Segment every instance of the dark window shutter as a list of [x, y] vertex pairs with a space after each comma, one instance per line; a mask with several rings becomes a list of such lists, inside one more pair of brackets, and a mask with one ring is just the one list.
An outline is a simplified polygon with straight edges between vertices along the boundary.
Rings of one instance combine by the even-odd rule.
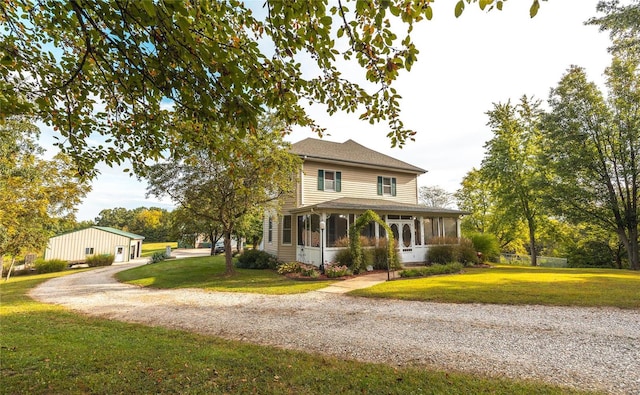
[[392, 196], [396, 196], [396, 178], [391, 178], [391, 192]]
[[383, 193], [382, 176], [378, 176], [377, 179], [377, 195], [382, 195]]
[[319, 169], [318, 172], [318, 182], [317, 186], [318, 190], [323, 191], [324, 189], [324, 170]]
[[335, 191], [337, 192], [341, 192], [341, 172], [337, 171], [339, 172], [335, 172]]

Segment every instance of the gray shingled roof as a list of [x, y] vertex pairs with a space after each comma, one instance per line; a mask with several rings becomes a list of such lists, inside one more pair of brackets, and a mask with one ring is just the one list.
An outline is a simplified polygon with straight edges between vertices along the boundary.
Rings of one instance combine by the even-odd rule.
[[365, 147], [351, 140], [341, 143], [332, 142], [313, 138], [308, 138], [291, 145], [291, 152], [305, 158], [320, 160], [324, 160], [337, 161], [357, 166], [388, 168], [403, 171], [419, 174], [426, 173], [426, 170]]
[[450, 216], [466, 215], [471, 213], [465, 211], [450, 209], [430, 207], [417, 204], [408, 204], [380, 199], [351, 198], [345, 197], [319, 203], [314, 205], [306, 206], [291, 210], [292, 213], [297, 213], [306, 212], [311, 210], [315, 211], [338, 210], [354, 210], [363, 211], [367, 210], [402, 213], [429, 214], [436, 214], [445, 216], [452, 215]]

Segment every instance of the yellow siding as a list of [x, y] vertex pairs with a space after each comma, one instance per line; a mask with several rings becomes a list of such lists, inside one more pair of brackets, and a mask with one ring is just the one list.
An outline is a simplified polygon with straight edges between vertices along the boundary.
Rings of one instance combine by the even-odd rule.
[[125, 246], [125, 261], [129, 261], [130, 253], [130, 245], [131, 239], [123, 236], [93, 228], [90, 228], [50, 238], [45, 253], [45, 259], [60, 259], [73, 262], [84, 261], [86, 257], [85, 248], [93, 248], [94, 255], [109, 254], [115, 254], [115, 250], [116, 246]]
[[[417, 175], [387, 170], [381, 170], [307, 161], [304, 164], [304, 174], [302, 202], [302, 206], [311, 205], [343, 197], [373, 199], [381, 199], [410, 204], [417, 204]], [[341, 192], [325, 191], [317, 191], [318, 169], [341, 172]], [[397, 182], [396, 189], [396, 196], [385, 196], [377, 195], [377, 176], [390, 177], [395, 177]]]
[[[291, 228], [291, 244], [287, 244], [287, 245], [279, 243], [278, 246], [278, 259], [285, 262], [291, 262], [296, 260], [297, 220], [295, 215], [291, 215], [292, 219]], [[282, 241], [282, 227], [278, 225], [278, 239]], [[280, 222], [282, 222], [282, 215], [280, 218]]]
[[[278, 227], [277, 220], [273, 213], [267, 212], [264, 218], [263, 228], [264, 230], [263, 239], [263, 243], [264, 251], [269, 253], [273, 255], [278, 255], [277, 232]], [[272, 233], [273, 237], [271, 242], [269, 242], [268, 234], [269, 228], [268, 229], [270, 214], [273, 221], [272, 224], [273, 228]]]

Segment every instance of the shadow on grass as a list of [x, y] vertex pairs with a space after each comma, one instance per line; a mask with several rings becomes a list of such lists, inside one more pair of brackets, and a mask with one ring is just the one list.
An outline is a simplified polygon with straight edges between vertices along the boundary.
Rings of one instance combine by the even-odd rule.
[[235, 274], [230, 276], [225, 273], [225, 262], [223, 256], [208, 256], [206, 257], [189, 258], [167, 261], [146, 265], [120, 272], [116, 275], [119, 281], [155, 288], [169, 289], [180, 288], [198, 288], [213, 291], [247, 292], [273, 294], [303, 293], [322, 288], [332, 283], [334, 281], [303, 282], [292, 280], [272, 270], [235, 269]]

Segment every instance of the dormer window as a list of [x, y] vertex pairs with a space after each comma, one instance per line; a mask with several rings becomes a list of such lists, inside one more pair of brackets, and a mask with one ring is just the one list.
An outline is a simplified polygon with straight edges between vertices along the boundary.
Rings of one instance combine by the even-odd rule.
[[341, 172], [328, 170], [318, 169], [318, 190], [324, 191], [341, 192]]

